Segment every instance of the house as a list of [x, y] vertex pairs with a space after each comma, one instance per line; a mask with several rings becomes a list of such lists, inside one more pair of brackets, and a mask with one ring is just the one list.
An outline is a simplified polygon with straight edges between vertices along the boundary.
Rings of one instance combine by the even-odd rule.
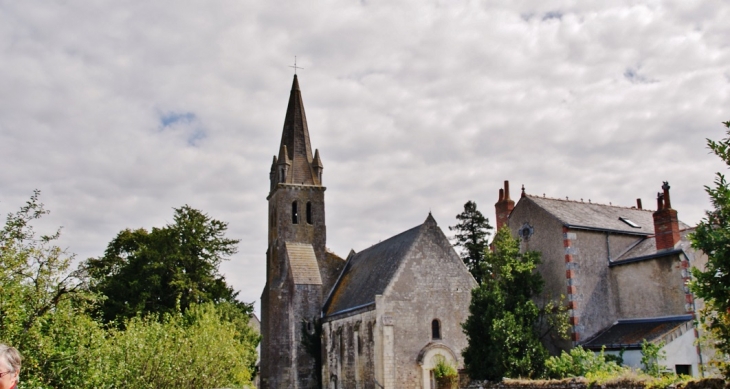
[[267, 266], [267, 281], [261, 296], [261, 333], [260, 388], [375, 388], [394, 389], [431, 387], [433, 365], [441, 359], [457, 367], [463, 366], [461, 351], [468, 343], [460, 325], [466, 318], [475, 281], [431, 215], [421, 224], [359, 252], [352, 251], [345, 260], [327, 250], [323, 177], [323, 166], [318, 149], [312, 154], [307, 123], [298, 80], [295, 74], [290, 96], [278, 156], [274, 156], [270, 172]]
[[664, 363], [677, 372], [697, 375], [703, 358], [699, 350], [693, 343], [698, 333], [691, 324], [702, 301], [695, 300], [687, 286], [691, 267], [703, 267], [707, 260], [705, 255], [691, 247], [688, 236], [692, 229], [677, 219], [677, 211], [672, 208], [668, 182], [657, 196], [657, 211], [643, 209], [640, 198], [635, 206], [625, 207], [526, 194], [524, 188], [517, 204], [509, 196], [509, 183], [505, 182], [496, 204], [497, 228], [508, 227], [514, 236], [520, 238], [523, 250], [534, 250], [542, 252], [542, 263], [538, 268], [545, 281], [545, 295], [540, 299], [565, 297], [569, 308], [571, 333], [569, 340], [553, 339], [548, 346], [554, 352], [580, 345], [597, 351], [605, 346], [609, 353], [618, 354], [622, 349], [629, 350], [624, 356], [626, 363], [639, 367], [635, 353], [643, 340], [658, 343], [664, 340], [668, 358]]

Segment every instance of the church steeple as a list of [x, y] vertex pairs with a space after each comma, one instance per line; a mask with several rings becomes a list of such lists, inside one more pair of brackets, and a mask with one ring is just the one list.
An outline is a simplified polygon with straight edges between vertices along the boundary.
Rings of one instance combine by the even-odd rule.
[[295, 74], [291, 90], [278, 154], [273, 157], [270, 173], [271, 185], [268, 200], [269, 228], [267, 256], [267, 281], [261, 299], [261, 331], [262, 335], [260, 373], [262, 389], [294, 388], [305, 389], [320, 387], [318, 379], [321, 372], [315, 359], [304, 345], [302, 326], [307, 322], [311, 326], [321, 315], [323, 293], [330, 290], [344, 264], [329, 258], [326, 249], [325, 200], [321, 177], [323, 165], [317, 151], [313, 157], [299, 83]]
[[[315, 172], [316, 168], [322, 166], [314, 166], [305, 112], [297, 76], [295, 74], [290, 94], [280, 145], [280, 149], [286, 148], [287, 153], [287, 157], [291, 165], [284, 178], [278, 177], [280, 183], [304, 185], [321, 185], [319, 178], [319, 172]], [[278, 163], [282, 163], [280, 155]], [[317, 163], [321, 165], [321, 161]]]

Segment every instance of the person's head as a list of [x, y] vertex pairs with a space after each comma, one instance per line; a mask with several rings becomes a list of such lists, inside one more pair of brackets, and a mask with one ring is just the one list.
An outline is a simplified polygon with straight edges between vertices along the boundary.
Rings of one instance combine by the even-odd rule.
[[21, 357], [17, 349], [0, 343], [0, 376], [0, 389], [9, 389], [16, 385], [19, 379], [19, 374], [21, 366]]

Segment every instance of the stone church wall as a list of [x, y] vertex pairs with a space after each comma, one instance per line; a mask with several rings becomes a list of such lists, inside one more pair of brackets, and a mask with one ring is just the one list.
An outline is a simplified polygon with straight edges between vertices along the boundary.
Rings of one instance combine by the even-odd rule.
[[323, 388], [333, 389], [338, 388], [350, 388], [375, 389], [380, 388], [376, 384], [375, 362], [377, 358], [376, 348], [377, 328], [375, 311], [373, 310], [324, 322], [322, 331], [323, 337], [323, 367], [322, 376]]
[[[420, 235], [409, 253], [408, 258], [383, 297], [383, 306], [377, 308], [392, 323], [383, 323], [392, 326], [393, 338], [394, 389], [422, 388], [429, 375], [427, 370], [432, 361], [418, 361], [419, 356], [427, 355], [426, 350], [438, 346], [449, 360], [453, 360], [460, 367], [464, 366], [460, 353], [467, 345], [467, 341], [460, 325], [467, 319], [472, 290], [476, 283], [438, 226], [434, 223]], [[433, 338], [432, 327], [434, 321], [438, 322], [440, 334], [438, 338]]]

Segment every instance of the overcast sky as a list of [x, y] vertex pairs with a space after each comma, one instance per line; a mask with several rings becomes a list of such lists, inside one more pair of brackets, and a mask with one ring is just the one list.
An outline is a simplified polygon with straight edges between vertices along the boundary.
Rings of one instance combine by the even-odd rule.
[[230, 224], [228, 237], [241, 239], [238, 252], [221, 269], [246, 302], [258, 301], [265, 281], [266, 218], [269, 167], [278, 149], [292, 79], [295, 54], [313, 149], [319, 149], [324, 166], [328, 246], [342, 257], [423, 222], [430, 210], [445, 233], [469, 199], [494, 223], [494, 205], [503, 180], [510, 180], [514, 200], [522, 183], [530, 194], [631, 206], [641, 197], [645, 208], [653, 208], [663, 180], [671, 184], [672, 204], [683, 221], [696, 225], [709, 205], [704, 189], [725, 166], [707, 150], [705, 139], [725, 137], [723, 122], [730, 119], [730, 4], [725, 0], [675, 1], [384, 1], [77, 1], [0, 1], [0, 213], [15, 211], [37, 189], [50, 212], [46, 226], [63, 226], [62, 245], [82, 258], [101, 255], [107, 244], [121, 229], [160, 226], [172, 221], [173, 208], [188, 204]]

